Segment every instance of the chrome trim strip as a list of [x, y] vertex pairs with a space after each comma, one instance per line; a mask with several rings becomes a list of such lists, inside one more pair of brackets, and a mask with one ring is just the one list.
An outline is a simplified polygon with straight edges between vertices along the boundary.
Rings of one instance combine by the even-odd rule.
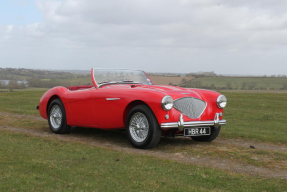
[[110, 101], [115, 100], [120, 100], [120, 98], [106, 98], [106, 100]]
[[69, 92], [73, 92], [84, 91], [92, 89], [93, 87], [89, 88], [83, 89], [74, 90], [70, 90], [68, 89]]
[[[215, 126], [215, 122], [213, 121], [192, 121], [190, 122], [185, 122], [183, 123], [183, 127], [189, 127], [206, 126]], [[165, 129], [178, 128], [179, 128], [179, 123], [177, 122], [171, 122], [169, 123], [163, 123], [161, 124], [161, 128]], [[219, 120], [219, 125], [226, 125], [226, 120]]]

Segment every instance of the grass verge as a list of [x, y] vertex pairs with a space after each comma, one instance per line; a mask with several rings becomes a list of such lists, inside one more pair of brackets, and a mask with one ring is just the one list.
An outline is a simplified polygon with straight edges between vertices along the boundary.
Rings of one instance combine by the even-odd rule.
[[48, 128], [48, 124], [47, 121], [42, 121], [35, 119], [28, 118], [24, 116], [25, 117], [21, 117], [6, 115], [0, 115], [0, 125], [5, 126], [20, 128], [32, 129], [47, 128]]

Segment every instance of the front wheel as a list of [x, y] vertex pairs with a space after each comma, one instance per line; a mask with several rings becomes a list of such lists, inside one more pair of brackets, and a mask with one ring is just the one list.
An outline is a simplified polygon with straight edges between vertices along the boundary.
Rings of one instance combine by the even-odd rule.
[[211, 134], [206, 136], [192, 136], [191, 138], [196, 141], [203, 142], [210, 142], [217, 138], [217, 136], [218, 136], [220, 132], [221, 126], [217, 127], [219, 128], [211, 127]]
[[67, 133], [69, 132], [71, 127], [66, 123], [66, 114], [64, 106], [61, 100], [59, 99], [54, 99], [50, 104], [48, 110], [48, 120], [49, 126], [52, 132], [55, 133], [59, 134], [63, 133]]
[[157, 145], [161, 137], [162, 131], [160, 128], [156, 118], [152, 111], [148, 106], [142, 105], [138, 105], [133, 108], [129, 113], [126, 124], [126, 130], [129, 140], [134, 147], [142, 149], [147, 149], [152, 148]]

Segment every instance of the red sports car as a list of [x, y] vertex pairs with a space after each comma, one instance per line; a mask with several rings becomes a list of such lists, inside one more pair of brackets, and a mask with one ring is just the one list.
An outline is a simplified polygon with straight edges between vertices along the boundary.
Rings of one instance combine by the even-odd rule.
[[55, 87], [49, 90], [42, 96], [39, 106], [37, 106], [42, 117], [48, 120], [49, 126], [52, 132], [57, 133], [69, 133], [71, 126], [78, 126], [105, 129], [125, 129], [128, 137], [132, 145], [137, 148], [151, 148], [157, 145], [162, 135], [183, 135], [191, 138], [196, 141], [209, 142], [215, 139], [218, 135], [222, 125], [226, 125], [226, 120], [222, 120], [223, 114], [223, 108], [226, 106], [227, 100], [225, 96], [213, 91], [199, 89], [185, 88], [170, 86], [155, 85], [144, 71], [136, 70], [120, 70], [92, 69], [91, 74], [93, 85], [65, 87]]

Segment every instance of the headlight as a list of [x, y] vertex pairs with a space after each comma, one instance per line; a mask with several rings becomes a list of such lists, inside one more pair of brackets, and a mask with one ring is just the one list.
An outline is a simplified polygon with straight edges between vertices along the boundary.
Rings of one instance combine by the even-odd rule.
[[220, 95], [219, 97], [218, 95], [217, 102], [217, 106], [220, 108], [224, 108], [226, 106], [227, 102], [227, 100], [225, 96], [224, 95]]
[[168, 110], [172, 109], [173, 105], [173, 100], [171, 96], [165, 95], [167, 96], [164, 96], [161, 102], [161, 105], [164, 110]]

